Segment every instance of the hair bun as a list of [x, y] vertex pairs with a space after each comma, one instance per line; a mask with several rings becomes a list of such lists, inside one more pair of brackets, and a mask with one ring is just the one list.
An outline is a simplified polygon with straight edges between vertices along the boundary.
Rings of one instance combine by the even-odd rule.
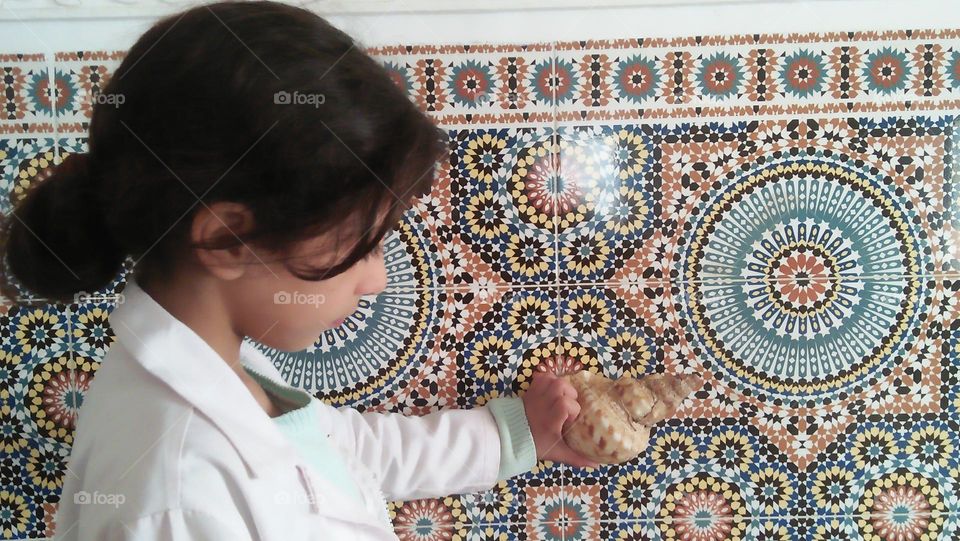
[[106, 211], [99, 202], [98, 193], [99, 184], [91, 172], [91, 160], [88, 154], [69, 154], [44, 180], [32, 186], [14, 208], [11, 214], [2, 218], [0, 237], [0, 252], [7, 256], [0, 268], [0, 285], [3, 295], [14, 300], [18, 289], [14, 282], [41, 298], [54, 302], [74, 302], [74, 295], [81, 291], [93, 293], [109, 285], [122, 267], [124, 252], [114, 241], [103, 218]]

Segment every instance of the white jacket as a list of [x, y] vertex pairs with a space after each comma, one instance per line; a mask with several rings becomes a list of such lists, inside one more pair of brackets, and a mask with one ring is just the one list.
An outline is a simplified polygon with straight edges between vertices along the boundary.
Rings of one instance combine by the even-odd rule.
[[[387, 515], [387, 501], [433, 497], [485, 490], [496, 485], [501, 452], [498, 425], [487, 407], [464, 410], [444, 410], [421, 417], [366, 412], [320, 404], [323, 429], [342, 453], [365, 499], [364, 506], [316, 473], [254, 399], [239, 377], [202, 338], [164, 309], [131, 279], [126, 284], [123, 301], [109, 317], [116, 339], [104, 359], [82, 404], [56, 520], [56, 540], [166, 540], [283, 541], [320, 539], [397, 540]], [[246, 341], [241, 349], [241, 363], [282, 383], [282, 378], [269, 359]]]

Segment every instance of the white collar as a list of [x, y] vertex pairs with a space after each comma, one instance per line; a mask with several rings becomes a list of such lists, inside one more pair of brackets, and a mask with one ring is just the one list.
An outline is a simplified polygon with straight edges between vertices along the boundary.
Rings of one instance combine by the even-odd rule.
[[[212, 347], [190, 328], [171, 314], [151, 297], [132, 277], [128, 277], [123, 293], [124, 300], [110, 314], [109, 321], [116, 337], [141, 365], [212, 421], [230, 441], [244, 461], [252, 477], [259, 477], [272, 466], [290, 460], [299, 460], [295, 450], [253, 396], [237, 374]], [[270, 362], [252, 345], [244, 341], [240, 350], [240, 363], [262, 372], [263, 362]]]

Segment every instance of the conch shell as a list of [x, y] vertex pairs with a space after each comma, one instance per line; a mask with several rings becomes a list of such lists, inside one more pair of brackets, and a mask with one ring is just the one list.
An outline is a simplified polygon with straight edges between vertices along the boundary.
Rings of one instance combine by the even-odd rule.
[[613, 381], [601, 374], [584, 370], [564, 376], [576, 389], [581, 410], [577, 418], [563, 436], [567, 444], [582, 455], [599, 463], [608, 464], [627, 462], [640, 454], [648, 445], [650, 426], [674, 414], [682, 401], [691, 393], [701, 387], [704, 380], [697, 374], [651, 374], [638, 379], [626, 376]]

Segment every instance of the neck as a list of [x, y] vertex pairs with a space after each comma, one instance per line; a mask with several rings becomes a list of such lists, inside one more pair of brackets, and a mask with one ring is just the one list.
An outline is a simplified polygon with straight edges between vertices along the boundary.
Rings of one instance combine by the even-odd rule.
[[265, 412], [271, 417], [280, 416], [283, 412], [245, 369], [240, 361], [240, 347], [244, 336], [234, 328], [222, 291], [217, 281], [200, 273], [182, 274], [168, 276], [161, 284], [156, 280], [136, 278], [138, 285], [160, 305], [204, 340], [237, 375], [245, 385]]
[[202, 338], [220, 357], [226, 363], [246, 381], [248, 376], [240, 363], [240, 346], [243, 338], [234, 330], [226, 307], [215, 281], [194, 276], [174, 276], [162, 283], [152, 280], [144, 282], [137, 278], [138, 285], [166, 310]]

